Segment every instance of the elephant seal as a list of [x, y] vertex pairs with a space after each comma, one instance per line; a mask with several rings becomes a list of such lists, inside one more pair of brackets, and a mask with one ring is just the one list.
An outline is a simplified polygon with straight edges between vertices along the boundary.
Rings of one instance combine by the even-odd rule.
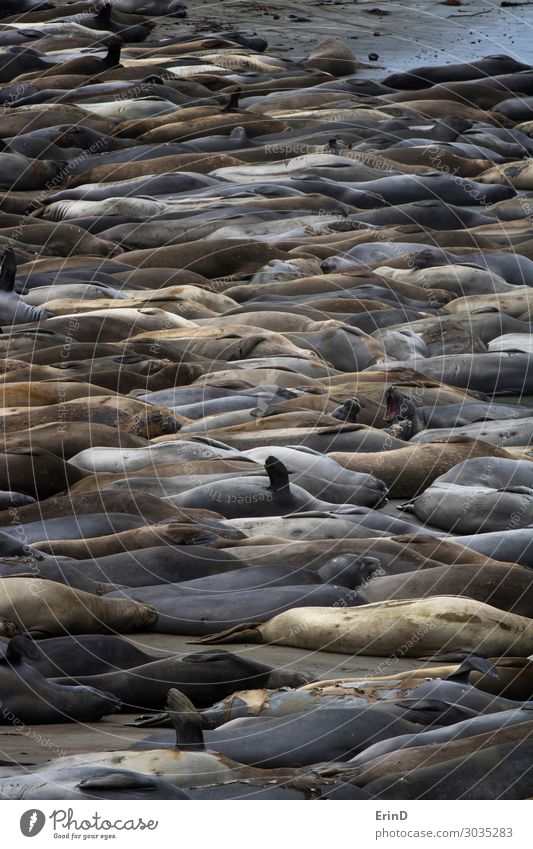
[[184, 493], [170, 497], [173, 504], [185, 507], [199, 507], [213, 510], [220, 513], [228, 519], [252, 517], [259, 512], [264, 516], [278, 516], [291, 513], [324, 508], [328, 503], [314, 498], [304, 488], [290, 484], [288, 470], [283, 463], [271, 454], [265, 461], [265, 471], [267, 478], [259, 476], [236, 477], [230, 480], [221, 480], [195, 487]]
[[[532, 651], [533, 623], [524, 617], [498, 610], [486, 604], [469, 599], [444, 596], [436, 596], [429, 599], [379, 602], [345, 610], [322, 608], [296, 609], [285, 612], [261, 625], [241, 625], [216, 635], [201, 639], [202, 643], [230, 642], [243, 639], [250, 642], [271, 642], [308, 649], [387, 656], [400, 648], [405, 656], [418, 657], [439, 652], [444, 644], [451, 651], [460, 647], [482, 656], [523, 652], [525, 657]], [[389, 621], [391, 626], [383, 630]]]
[[33, 644], [35, 651], [27, 660], [42, 675], [48, 679], [61, 676], [90, 675], [130, 668], [161, 659], [161, 655], [150, 655], [135, 646], [129, 641], [116, 636], [104, 634], [87, 634], [83, 635], [55, 637], [41, 640]]
[[533, 723], [525, 722], [476, 735], [471, 738], [461, 739], [440, 744], [430, 744], [390, 753], [367, 763], [364, 767], [356, 771], [356, 777], [352, 772], [349, 777], [357, 782], [360, 787], [385, 776], [429, 766], [469, 755], [474, 751], [515, 740], [529, 739], [533, 731]]
[[486, 79], [498, 75], [529, 70], [529, 67], [507, 55], [486, 56], [470, 63], [455, 63], [438, 66], [428, 66], [415, 68], [405, 72], [392, 74], [382, 80], [382, 84], [390, 87], [409, 90], [423, 88], [438, 84], [450, 82], [481, 79], [486, 84]]
[[364, 598], [357, 592], [343, 587], [324, 584], [271, 586], [222, 592], [185, 588], [183, 584], [167, 585], [116, 591], [107, 595], [108, 599], [131, 598], [151, 604], [157, 610], [157, 619], [152, 628], [159, 633], [182, 634], [201, 636], [212, 633], [217, 628], [234, 626], [241, 621], [241, 610], [246, 609], [251, 620], [264, 621], [270, 617], [273, 612], [318, 605], [347, 606], [365, 604]]
[[14, 252], [12, 248], [8, 247], [0, 252], [0, 326], [7, 326], [37, 321], [51, 317], [53, 313], [40, 307], [35, 307], [25, 303], [22, 299], [14, 290], [16, 274], [16, 261]]
[[408, 773], [398, 773], [370, 782], [365, 788], [376, 799], [397, 798], [399, 792], [404, 799], [450, 799], [459, 796], [463, 799], [530, 799], [533, 788], [530, 765], [533, 752], [533, 741], [525, 739], [488, 747], [461, 757], [448, 760], [443, 763], [416, 769]]
[[530, 710], [524, 709], [511, 709], [482, 715], [451, 724], [446, 727], [431, 729], [412, 735], [402, 735], [370, 746], [363, 752], [350, 761], [350, 765], [358, 772], [367, 764], [390, 753], [405, 751], [414, 748], [446, 744], [453, 741], [474, 738], [481, 734], [493, 733], [505, 729], [510, 729], [531, 720]]
[[352, 470], [374, 475], [388, 486], [390, 498], [410, 498], [416, 496], [430, 485], [435, 479], [463, 461], [472, 458], [480, 457], [483, 462], [489, 463], [491, 458], [512, 458], [504, 448], [470, 437], [457, 435], [433, 440], [423, 444], [408, 442], [404, 447], [390, 451], [373, 453], [355, 452], [333, 452], [327, 455], [343, 466]]
[[120, 631], [138, 630], [152, 623], [157, 615], [151, 606], [124, 599], [105, 599], [55, 583], [34, 578], [0, 578], [0, 617], [13, 623], [19, 628], [34, 634], [45, 635], [57, 635], [71, 632], [78, 633], [96, 633], [111, 630]]
[[481, 485], [460, 486], [437, 479], [431, 486], [411, 502], [402, 505], [402, 509], [412, 512], [425, 524], [460, 534], [491, 532], [531, 526], [533, 519], [533, 490], [527, 487], [512, 485], [500, 489], [496, 489]]
[[217, 700], [233, 693], [237, 687], [243, 686], [249, 689], [261, 687], [293, 687], [305, 684], [310, 678], [302, 673], [279, 669], [221, 650], [208, 650], [181, 657], [169, 657], [124, 670], [115, 670], [99, 675], [73, 676], [56, 680], [63, 684], [74, 681], [92, 680], [94, 684], [84, 684], [83, 686], [97, 686], [97, 682], [125, 706], [134, 709], [160, 709], [164, 706], [170, 687], [176, 687], [198, 707], [207, 707]]
[[495, 532], [479, 533], [456, 537], [456, 541], [462, 545], [467, 546], [469, 550], [487, 555], [503, 561], [521, 564], [533, 568], [533, 528], [519, 528], [517, 529]]
[[355, 72], [360, 66], [349, 47], [339, 39], [331, 37], [319, 43], [309, 54], [305, 62], [306, 65], [320, 70], [337, 77], [341, 77], [349, 75]]
[[63, 687], [48, 680], [38, 671], [32, 663], [39, 655], [38, 648], [26, 637], [19, 635], [11, 639], [5, 653], [0, 659], [0, 679], [2, 683], [2, 709], [0, 721], [9, 724], [12, 718], [20, 722], [33, 725], [40, 724], [61, 723], [70, 721], [85, 722], [95, 722], [105, 715], [120, 710], [120, 703], [115, 698], [94, 688], [76, 685]]
[[[229, 782], [249, 784], [265, 788], [267, 782], [274, 782], [276, 792], [280, 784], [282, 788], [292, 779], [300, 777], [299, 771], [283, 770], [280, 775], [271, 770], [264, 770], [237, 763], [219, 753], [206, 750], [201, 725], [201, 719], [188, 698], [173, 688], [168, 695], [168, 709], [176, 734], [175, 747], [148, 751], [120, 750], [113, 752], [100, 752], [59, 758], [42, 767], [38, 772], [4, 779], [0, 786], [0, 791], [5, 798], [18, 798], [21, 793], [21, 783], [25, 793], [31, 794], [35, 785], [55, 789], [53, 781], [62, 782], [77, 789], [81, 778], [93, 773], [96, 766], [104, 770], [102, 782], [106, 780], [108, 774], [117, 771], [121, 775], [108, 783], [119, 788], [123, 785], [122, 774], [140, 776], [140, 787], [151, 786], [144, 783], [146, 777], [156, 773], [159, 781], [170, 782], [174, 788], [198, 788], [200, 792], [207, 791], [209, 799], [209, 787], [219, 788]], [[327, 793], [338, 789], [338, 782], [334, 781], [328, 785], [327, 779], [319, 778], [317, 782], [312, 782], [311, 787], [316, 787], [315, 797], [321, 798], [321, 788]], [[139, 779], [133, 782], [134, 789], [139, 788]], [[360, 798], [364, 791], [358, 789], [356, 797]], [[89, 790], [92, 783], [90, 778], [87, 783]], [[97, 789], [102, 785], [96, 779]], [[268, 792], [264, 791], [264, 798], [268, 798]]]
[[525, 617], [531, 615], [531, 605], [530, 598], [533, 578], [528, 570], [519, 567], [511, 568], [505, 566], [489, 565], [480, 566], [467, 564], [449, 566], [435, 567], [395, 576], [385, 576], [373, 575], [365, 582], [363, 592], [369, 603], [398, 599], [412, 599], [445, 594], [470, 598]]
[[17, 490], [36, 498], [45, 498], [67, 489], [70, 485], [83, 478], [86, 473], [48, 451], [39, 447], [7, 449], [0, 456], [0, 485], [4, 487], [13, 486]]
[[26, 773], [0, 785], [0, 798], [34, 800], [46, 799], [71, 800], [114, 800], [122, 801], [147, 799], [186, 800], [191, 796], [162, 778], [110, 767], [104, 768], [94, 766], [68, 769], [48, 770], [45, 775], [38, 773]]
[[[243, 566], [242, 561], [221, 549], [217, 549], [202, 545], [191, 546], [175, 544], [171, 546], [162, 544], [157, 546], [120, 552], [106, 556], [71, 562], [62, 560], [63, 570], [67, 575], [73, 566], [87, 578], [95, 582], [103, 582], [131, 587], [139, 587], [193, 580], [212, 575], [218, 575], [239, 569]], [[145, 501], [145, 496], [141, 493], [141, 500]]]

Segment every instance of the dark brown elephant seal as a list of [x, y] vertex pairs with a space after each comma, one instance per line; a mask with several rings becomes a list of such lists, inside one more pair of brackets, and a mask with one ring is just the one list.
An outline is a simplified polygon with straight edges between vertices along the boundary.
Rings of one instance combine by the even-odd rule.
[[253, 274], [273, 259], [289, 260], [289, 255], [273, 246], [267, 244], [236, 239], [210, 240], [207, 246], [205, 241], [190, 242], [183, 245], [172, 245], [160, 248], [128, 252], [128, 262], [139, 268], [152, 268], [173, 266], [191, 271], [210, 279], [229, 275], [244, 276]]

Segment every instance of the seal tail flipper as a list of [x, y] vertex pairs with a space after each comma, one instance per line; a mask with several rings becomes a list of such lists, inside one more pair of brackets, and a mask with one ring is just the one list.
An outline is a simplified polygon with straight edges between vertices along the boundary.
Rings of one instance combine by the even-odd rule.
[[280, 460], [273, 456], [266, 457], [265, 465], [265, 469], [270, 481], [270, 488], [275, 492], [279, 492], [283, 490], [289, 491], [290, 487], [289, 482], [289, 474], [287, 468]]
[[495, 666], [490, 660], [473, 655], [464, 659], [464, 660], [456, 671], [445, 676], [444, 680], [453, 681], [460, 683], [468, 683], [470, 671], [476, 671], [488, 675], [493, 678], [498, 678], [499, 676]]
[[112, 6], [110, 2], [106, 2], [96, 13], [95, 16], [95, 20], [100, 23], [105, 24], [111, 24], [112, 22], [111, 14], [112, 10]]
[[15, 281], [17, 266], [14, 251], [8, 246], [3, 252], [3, 256], [0, 265], [0, 290], [6, 292], [10, 292], [14, 291]]
[[123, 45], [123, 41], [120, 37], [116, 36], [112, 40], [110, 39], [108, 47], [108, 52], [105, 61], [108, 66], [113, 67], [119, 65], [120, 61], [121, 52]]
[[183, 693], [176, 689], [171, 689], [168, 694], [166, 706], [171, 722], [176, 734], [176, 749], [204, 750], [205, 746], [201, 716], [192, 703]]
[[19, 662], [23, 659], [34, 660], [39, 660], [41, 653], [35, 642], [23, 634], [19, 634], [12, 637], [8, 645], [4, 656], [7, 663], [11, 664], [15, 664]]
[[253, 642], [258, 643], [262, 642], [262, 638], [260, 630], [261, 623], [244, 623], [222, 631], [209, 635], [207, 635], [195, 641], [191, 641], [191, 644], [227, 643], [236, 642]]

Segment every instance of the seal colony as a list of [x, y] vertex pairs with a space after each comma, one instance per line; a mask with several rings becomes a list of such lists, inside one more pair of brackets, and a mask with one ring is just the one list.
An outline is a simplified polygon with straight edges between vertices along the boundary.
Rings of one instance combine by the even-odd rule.
[[[206, 799], [529, 798], [533, 796], [533, 534], [531, 285], [533, 266], [532, 67], [504, 54], [364, 79], [351, 49], [334, 37], [314, 46], [300, 62], [275, 54], [260, 35], [231, 31], [153, 38], [157, 15], [186, 16], [181, 2], [58, 3], [0, 1], [0, 353], [2, 390], [0, 472], [0, 672], [3, 726], [49, 724], [82, 723], [122, 719], [140, 728], [160, 726], [128, 749], [121, 735], [113, 751], [87, 750], [27, 768], [1, 769], [1, 799]], [[248, 651], [218, 646], [256, 642], [345, 655], [343, 672], [320, 682], [300, 663], [259, 663]], [[125, 636], [134, 632], [189, 637], [192, 652], [146, 652]], [[362, 680], [349, 671], [355, 655], [376, 657], [376, 673]], [[385, 675], [388, 661], [403, 657], [418, 660], [417, 669]]]

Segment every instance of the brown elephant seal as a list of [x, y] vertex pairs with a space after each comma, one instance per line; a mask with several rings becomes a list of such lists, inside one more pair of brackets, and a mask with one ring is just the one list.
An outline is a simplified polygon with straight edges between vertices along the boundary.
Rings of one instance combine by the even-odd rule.
[[181, 245], [171, 245], [158, 248], [132, 251], [128, 253], [128, 262], [140, 269], [144, 268], [171, 267], [186, 269], [210, 279], [232, 275], [243, 276], [251, 275], [273, 259], [288, 260], [289, 255], [273, 246], [257, 242], [236, 239], [218, 240], [210, 240], [207, 249], [205, 241], [196, 241]]
[[51, 636], [67, 633], [94, 633], [110, 631], [123, 632], [141, 629], [155, 622], [156, 614], [153, 607], [127, 599], [106, 599], [53, 582], [34, 578], [19, 578], [14, 577], [0, 579], [0, 617], [15, 624], [21, 630]]
[[496, 654], [523, 653], [525, 657], [533, 651], [533, 620], [500, 610], [478, 601], [450, 596], [435, 596], [427, 599], [379, 602], [348, 609], [318, 608], [302, 608], [284, 612], [262, 624], [244, 624], [201, 640], [202, 643], [248, 642], [275, 643], [311, 650], [383, 656], [399, 653], [408, 657], [417, 657], [440, 652], [444, 644], [449, 650], [462, 649], [486, 657]]
[[169, 172], [190, 171], [207, 174], [219, 168], [226, 167], [234, 167], [242, 164], [241, 160], [227, 154], [219, 153], [194, 153], [189, 154], [178, 154], [147, 160], [140, 160], [136, 162], [101, 165], [93, 168], [78, 175], [70, 177], [65, 181], [65, 187], [71, 188], [83, 185], [87, 183], [114, 182], [126, 180], [147, 175], [164, 174]]
[[[65, 516], [79, 516], [89, 513], [124, 513], [142, 516], [152, 522], [176, 521], [181, 520], [185, 522], [206, 519], [218, 520], [218, 514], [210, 511], [177, 507], [168, 502], [149, 493], [134, 490], [128, 491], [107, 490], [96, 488], [85, 492], [74, 492], [71, 487], [67, 495], [60, 495], [17, 509], [17, 519], [22, 524], [41, 521], [51, 518]], [[8, 509], [0, 512], [0, 526], [12, 524], [12, 515]]]
[[421, 768], [443, 763], [458, 758], [467, 758], [472, 753], [502, 743], [533, 739], [533, 721], [526, 721], [526, 711], [523, 722], [460, 739], [442, 743], [431, 743], [427, 745], [415, 746], [390, 752], [367, 762], [358, 770], [350, 775], [351, 779], [363, 787], [373, 781], [402, 772], [411, 772]]
[[[69, 557], [79, 560], [106, 556], [124, 551], [131, 551], [163, 544], [178, 545], [226, 545], [223, 537], [217, 534], [217, 530], [224, 534], [224, 528], [221, 523], [211, 522], [208, 527], [188, 521], [168, 521], [102, 537], [97, 537], [80, 540], [40, 541], [33, 546], [38, 550], [52, 555]], [[240, 533], [231, 528], [232, 535], [239, 537]]]
[[96, 395], [89, 398], [62, 402], [50, 406], [15, 408], [10, 412], [0, 416], [0, 424], [6, 433], [33, 428], [37, 425], [66, 420], [75, 420], [90, 423], [94, 422], [113, 426], [142, 437], [149, 438], [177, 432], [184, 421], [183, 417], [175, 416], [165, 408], [147, 404], [124, 396]]
[[92, 421], [89, 435], [86, 422], [80, 421], [67, 421], [62, 423], [61, 429], [57, 428], [57, 423], [53, 422], [36, 426], [29, 429], [4, 434], [0, 442], [0, 446], [3, 450], [8, 452], [26, 448], [28, 444], [35, 448], [40, 448], [68, 459], [87, 447], [88, 440], [101, 446], [112, 447], [133, 448], [142, 447], [147, 444], [145, 439], [132, 433]]
[[7, 240], [15, 238], [30, 244], [44, 244], [60, 256], [69, 256], [81, 254], [104, 257], [111, 257], [123, 254], [122, 247], [93, 235], [82, 228], [68, 222], [52, 222], [41, 220], [37, 222], [32, 217], [22, 225], [18, 225], [14, 228], [5, 227], [0, 230], [0, 239]]
[[354, 452], [331, 452], [327, 455], [350, 470], [372, 474], [385, 482], [388, 487], [392, 498], [410, 498], [422, 492], [438, 477], [448, 471], [462, 461], [476, 457], [495, 457], [514, 458], [505, 449], [479, 440], [467, 437], [455, 436], [420, 445], [407, 442], [403, 448], [389, 451], [372, 453]]

